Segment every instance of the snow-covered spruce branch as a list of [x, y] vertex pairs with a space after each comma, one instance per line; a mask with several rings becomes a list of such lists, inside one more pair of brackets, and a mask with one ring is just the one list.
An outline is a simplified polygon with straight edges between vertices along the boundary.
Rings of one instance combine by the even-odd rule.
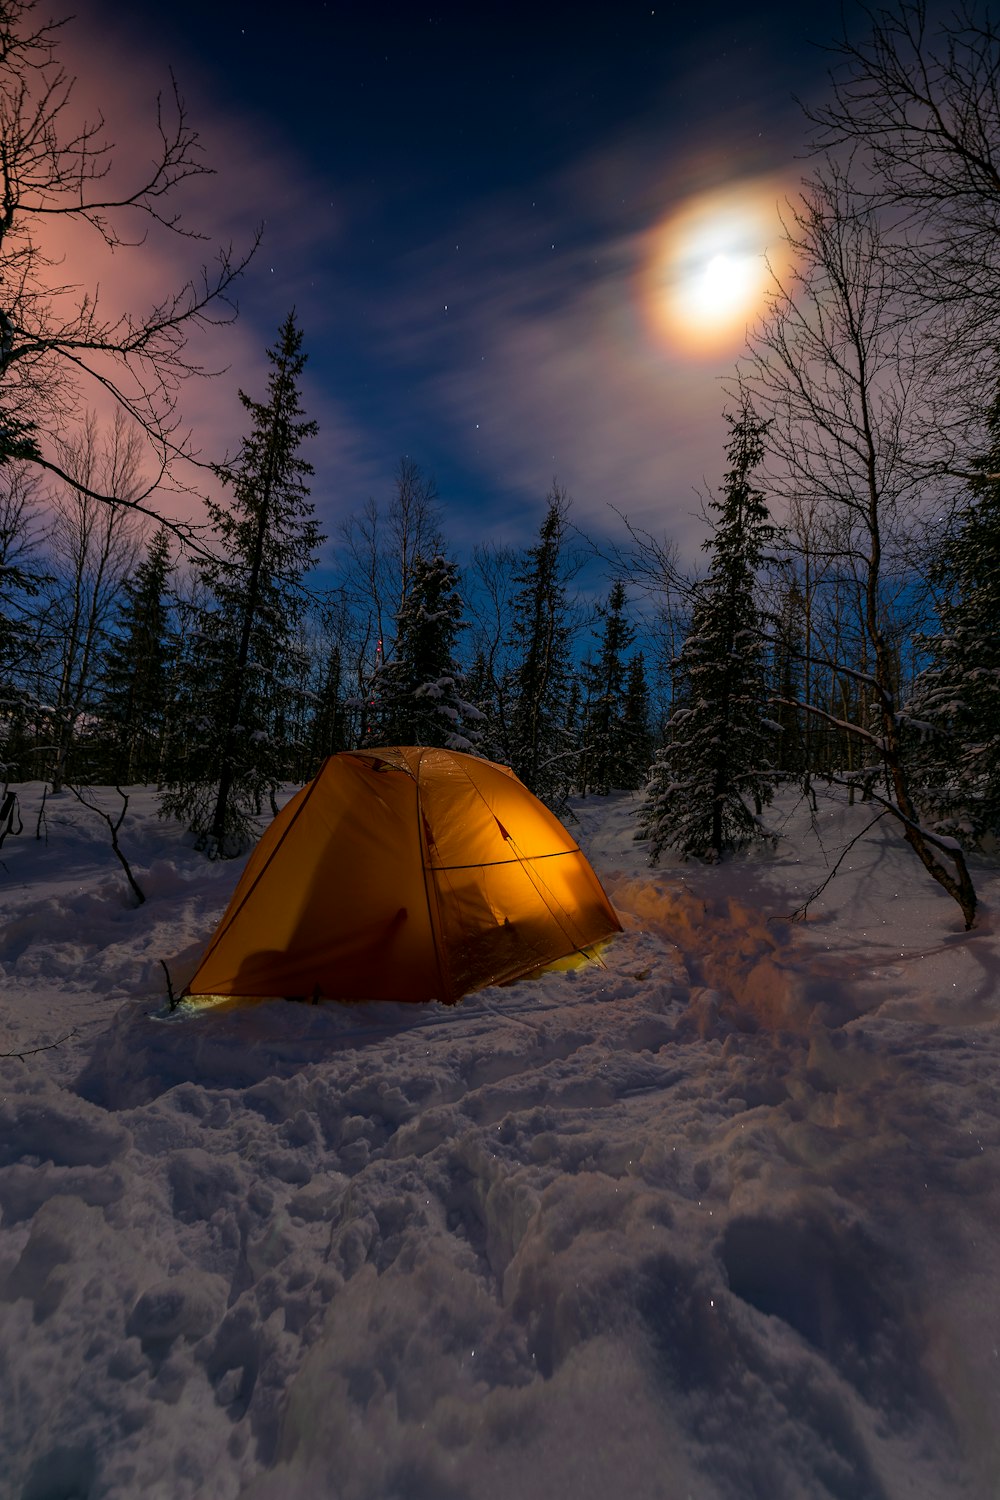
[[[832, 673], [846, 676], [878, 693], [880, 697], [886, 698], [886, 691], [873, 674], [853, 667], [824, 655], [795, 649], [792, 653], [795, 660], [810, 665], [824, 667]], [[779, 638], [769, 631], [761, 631], [761, 638], [769, 647], [774, 648], [781, 644]], [[806, 707], [805, 703], [793, 706]]]
[[[914, 819], [910, 818], [890, 799], [869, 788], [866, 794], [868, 799], [882, 806], [884, 810], [889, 813], [918, 836], [953, 859], [963, 853], [958, 841], [945, 835], [938, 835]], [[839, 776], [835, 773], [824, 773], [824, 777], [829, 784], [849, 788], [857, 783], [857, 777]]]
[[801, 700], [773, 696], [769, 702], [807, 712], [832, 726], [852, 734], [868, 743], [876, 750], [881, 751], [883, 747], [883, 739], [872, 732], [850, 721], [843, 720], [825, 710]]

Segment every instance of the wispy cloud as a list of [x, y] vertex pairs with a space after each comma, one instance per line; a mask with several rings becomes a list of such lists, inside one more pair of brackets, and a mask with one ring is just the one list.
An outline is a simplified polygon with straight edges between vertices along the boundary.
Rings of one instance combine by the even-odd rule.
[[[724, 464], [723, 376], [729, 372], [742, 340], [702, 358], [688, 348], [670, 347], [650, 314], [645, 272], [658, 231], [654, 223], [627, 231], [598, 223], [580, 231], [580, 205], [568, 211], [555, 191], [543, 208], [541, 191], [532, 204], [497, 203], [458, 233], [410, 258], [406, 289], [385, 308], [382, 332], [387, 357], [430, 372], [413, 394], [429, 418], [446, 423], [456, 448], [493, 486], [540, 499], [554, 474], [572, 492], [579, 524], [604, 531], [614, 524], [612, 505], [639, 526], [674, 537], [690, 552], [704, 533], [697, 493], [715, 487]], [[569, 188], [578, 192], [590, 176], [585, 164], [574, 170]], [[594, 174], [606, 180], [614, 176], [612, 157], [605, 153]]]
[[[365, 260], [368, 232], [378, 224], [381, 246], [392, 246], [391, 206], [379, 202], [378, 184], [339, 189], [335, 140], [294, 140], [260, 107], [234, 115], [213, 99], [211, 79], [185, 64], [182, 85], [217, 176], [185, 187], [180, 199], [191, 221], [215, 240], [243, 245], [261, 220], [266, 236], [245, 280], [238, 323], [194, 342], [193, 352], [226, 375], [188, 385], [182, 410], [204, 455], [214, 457], [236, 445], [245, 423], [236, 388], [258, 393], [266, 377], [265, 348], [291, 304], [298, 308], [311, 355], [306, 384], [307, 408], [320, 424], [314, 494], [328, 531], [370, 493], [383, 493], [400, 450], [434, 467], [433, 454], [446, 455], [464, 477], [451, 520], [459, 546], [487, 532], [523, 541], [535, 528], [544, 495], [554, 475], [573, 493], [579, 525], [602, 532], [614, 527], [613, 505], [640, 526], [673, 536], [691, 553], [703, 534], [697, 492], [716, 487], [724, 464], [723, 382], [737, 349], [704, 359], [666, 345], [649, 318], [643, 276], [658, 222], [693, 193], [782, 169], [793, 187], [789, 158], [791, 106], [777, 106], [766, 46], [751, 22], [671, 53], [661, 96], [617, 135], [544, 177], [526, 170], [523, 187], [442, 206], [440, 233], [418, 246], [403, 224], [397, 245]], [[164, 62], [152, 60], [137, 42], [79, 22], [66, 32], [83, 102], [98, 103], [115, 127], [124, 168], [148, 159], [154, 96], [170, 82]], [[140, 249], [118, 256], [106, 292], [124, 305], [142, 306], [199, 268], [205, 246], [157, 234]], [[86, 276], [96, 273], [80, 242], [69, 249]]]

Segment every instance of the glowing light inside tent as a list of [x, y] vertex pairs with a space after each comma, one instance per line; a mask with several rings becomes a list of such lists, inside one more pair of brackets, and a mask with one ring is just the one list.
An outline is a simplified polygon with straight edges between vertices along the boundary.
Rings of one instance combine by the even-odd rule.
[[770, 181], [750, 183], [690, 199], [671, 214], [657, 233], [644, 275], [643, 303], [656, 334], [672, 348], [690, 354], [715, 354], [740, 347], [748, 328], [764, 311], [775, 276], [785, 277], [790, 265], [778, 211], [781, 186]]
[[185, 992], [191, 996], [308, 997], [342, 1000], [453, 1001], [484, 985], [504, 983], [618, 932], [620, 923], [588, 862], [567, 830], [505, 767], [449, 750], [409, 746], [347, 752], [328, 758], [315, 779], [288, 802], [262, 836]]

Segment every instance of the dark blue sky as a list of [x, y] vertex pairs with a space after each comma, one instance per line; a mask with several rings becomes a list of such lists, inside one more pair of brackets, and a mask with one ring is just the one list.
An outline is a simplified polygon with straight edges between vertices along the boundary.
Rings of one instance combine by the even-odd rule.
[[723, 468], [722, 378], [732, 367], [736, 346], [700, 350], [671, 343], [651, 321], [645, 268], [660, 225], [693, 201], [749, 182], [770, 205], [801, 176], [807, 128], [792, 97], [822, 94], [828, 59], [820, 48], [841, 29], [840, 4], [479, 5], [177, 3], [154, 14], [118, 0], [96, 0], [72, 30], [86, 44], [80, 68], [107, 70], [108, 118], [114, 126], [116, 88], [125, 109], [141, 108], [143, 89], [175, 72], [217, 175], [191, 215], [239, 241], [261, 219], [265, 238], [242, 288], [240, 324], [219, 346], [232, 369], [218, 392], [195, 399], [188, 415], [203, 426], [207, 447], [240, 426], [235, 386], [260, 391], [265, 346], [290, 305], [296, 305], [310, 355], [308, 402], [323, 431], [314, 451], [314, 496], [329, 532], [370, 495], [388, 495], [393, 468], [404, 452], [435, 476], [458, 550], [488, 534], [523, 542], [535, 529], [553, 476], [570, 489], [580, 524], [596, 533], [616, 526], [610, 504], [692, 550], [701, 532], [695, 486], [717, 484]]

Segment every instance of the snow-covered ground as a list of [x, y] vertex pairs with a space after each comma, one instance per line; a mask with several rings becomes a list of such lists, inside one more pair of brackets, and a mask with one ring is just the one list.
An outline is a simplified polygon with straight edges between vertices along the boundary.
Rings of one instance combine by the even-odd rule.
[[0, 1496], [26, 1500], [308, 1500], [800, 1500], [986, 1500], [1000, 1493], [1000, 947], [995, 925], [1000, 875], [978, 867], [983, 917], [973, 934], [883, 820], [856, 846], [804, 922], [786, 920], [872, 813], [823, 799], [815, 820], [790, 803], [779, 850], [709, 868], [671, 862], [647, 869], [627, 796], [579, 803], [580, 835], [626, 926], [597, 965], [471, 996], [457, 1007], [269, 1003], [168, 1013], [162, 959], [178, 987], [191, 971], [239, 873], [238, 863], [208, 865], [136, 792], [120, 837], [149, 900], [135, 909], [102, 823], [66, 795], [48, 801], [42, 839], [35, 839], [38, 787], [23, 795], [25, 832], [0, 848]]

